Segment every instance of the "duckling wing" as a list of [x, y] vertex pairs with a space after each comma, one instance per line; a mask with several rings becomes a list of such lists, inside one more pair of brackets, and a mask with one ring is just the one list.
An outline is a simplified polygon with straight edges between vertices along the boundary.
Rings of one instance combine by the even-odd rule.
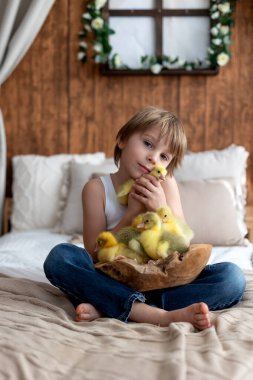
[[98, 261], [101, 262], [106, 262], [113, 261], [115, 257], [117, 254], [118, 247], [117, 246], [113, 246], [108, 248], [103, 248], [98, 251]]
[[137, 238], [139, 234], [137, 230], [132, 227], [124, 227], [117, 232], [115, 236], [116, 236], [117, 241], [126, 244], [128, 244], [129, 241]]
[[192, 230], [187, 223], [186, 223], [179, 218], [175, 217], [175, 220], [181, 230], [182, 233], [186, 240], [190, 243], [191, 239], [193, 238], [194, 234]]
[[139, 263], [144, 263], [145, 261], [145, 257], [138, 253], [130, 249], [123, 244], [120, 244], [118, 248], [119, 248], [118, 251], [117, 255], [122, 255], [128, 258], [135, 260]]
[[169, 243], [168, 254], [168, 255], [176, 251], [180, 253], [183, 253], [187, 251], [189, 247], [189, 243], [187, 239], [182, 235], [172, 233], [165, 231], [164, 231], [162, 235], [162, 239], [163, 241], [167, 241]]

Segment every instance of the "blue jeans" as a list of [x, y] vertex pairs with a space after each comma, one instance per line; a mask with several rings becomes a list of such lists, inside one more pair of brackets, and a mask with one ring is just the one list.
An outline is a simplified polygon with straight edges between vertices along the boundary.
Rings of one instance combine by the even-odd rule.
[[231, 307], [240, 301], [243, 295], [245, 289], [246, 283], [243, 273], [239, 267], [232, 263], [228, 262], [220, 263], [206, 266], [197, 278], [191, 283], [184, 285], [171, 288], [149, 291], [143, 293], [136, 291], [121, 283], [111, 278], [94, 268], [92, 259], [88, 252], [84, 249], [71, 244], [64, 243], [58, 245], [52, 249], [45, 261], [44, 265], [44, 269], [46, 276], [51, 283], [67, 294], [75, 307], [81, 303], [90, 303], [106, 316], [115, 318], [125, 322], [127, 321], [134, 301], [140, 301], [167, 310], [172, 310], [179, 309], [197, 302], [204, 302], [208, 305], [210, 310], [217, 310]]

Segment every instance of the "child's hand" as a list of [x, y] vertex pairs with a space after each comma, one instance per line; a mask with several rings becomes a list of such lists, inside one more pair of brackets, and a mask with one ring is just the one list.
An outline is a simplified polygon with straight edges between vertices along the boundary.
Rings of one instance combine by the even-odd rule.
[[161, 207], [165, 206], [167, 203], [165, 195], [163, 188], [161, 184], [161, 179], [159, 180], [152, 175], [148, 174], [144, 174], [144, 175], [137, 179], [134, 184], [129, 198], [134, 198], [133, 199], [142, 203], [148, 211], [154, 211]]
[[133, 189], [133, 187], [130, 193], [129, 192], [128, 201], [128, 210], [131, 214], [131, 215], [135, 216], [146, 211], [146, 207], [145, 206], [141, 201], [136, 199], [132, 196], [134, 194]]

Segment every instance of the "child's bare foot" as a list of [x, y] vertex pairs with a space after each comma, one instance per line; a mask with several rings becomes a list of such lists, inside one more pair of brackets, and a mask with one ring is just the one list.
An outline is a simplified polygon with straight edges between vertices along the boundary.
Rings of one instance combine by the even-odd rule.
[[94, 306], [88, 303], [82, 303], [78, 305], [76, 309], [76, 319], [78, 322], [85, 321], [89, 322], [101, 317], [102, 315]]
[[211, 322], [210, 319], [208, 306], [205, 303], [201, 302], [200, 303], [196, 303], [184, 308], [169, 312], [170, 314], [170, 321], [179, 322], [187, 322], [191, 323], [194, 327], [200, 330], [203, 330], [211, 326]]

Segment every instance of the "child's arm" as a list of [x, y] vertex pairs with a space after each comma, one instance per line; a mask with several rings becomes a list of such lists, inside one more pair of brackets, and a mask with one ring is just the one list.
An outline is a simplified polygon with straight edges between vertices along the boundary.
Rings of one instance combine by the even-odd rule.
[[106, 230], [106, 219], [104, 210], [105, 198], [104, 190], [103, 185], [100, 179], [96, 178], [89, 181], [84, 187], [82, 193], [83, 217], [83, 237], [84, 245], [87, 250], [93, 257], [94, 261], [97, 261], [96, 252], [95, 250], [96, 246], [96, 239], [99, 233]]
[[[83, 215], [83, 239], [85, 247], [92, 256], [94, 261], [97, 261], [96, 248], [96, 239], [100, 232], [107, 230], [106, 220], [105, 213], [105, 197], [104, 188], [102, 183], [100, 179], [96, 178], [89, 181], [84, 187], [82, 193]], [[130, 199], [125, 213], [119, 223], [112, 230], [112, 232], [117, 232], [123, 227], [131, 225], [132, 219], [138, 214], [146, 210], [145, 208], [140, 202], [133, 199]]]

